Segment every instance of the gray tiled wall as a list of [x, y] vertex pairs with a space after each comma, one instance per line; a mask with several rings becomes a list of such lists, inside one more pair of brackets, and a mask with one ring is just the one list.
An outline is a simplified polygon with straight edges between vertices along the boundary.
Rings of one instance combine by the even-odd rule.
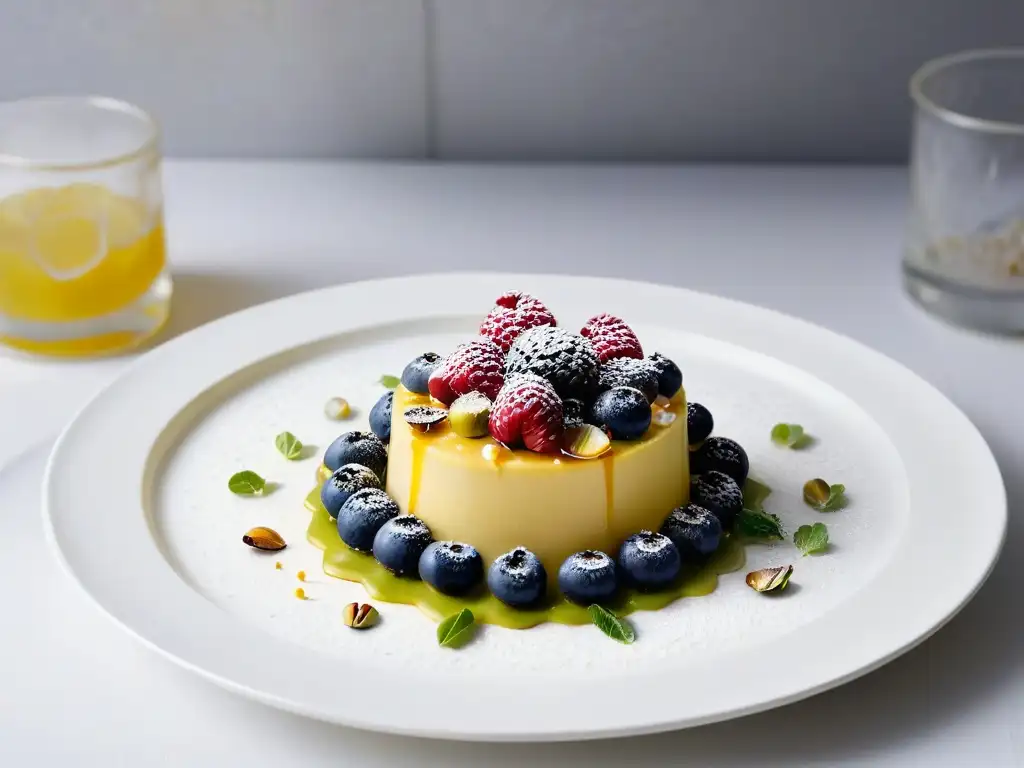
[[0, 98], [52, 92], [101, 92], [137, 101], [158, 113], [165, 123], [168, 152], [179, 156], [422, 157], [489, 159], [804, 159], [890, 160], [904, 157], [909, 111], [904, 83], [917, 64], [935, 55], [966, 47], [1024, 44], [1024, 0], [0, 0]]

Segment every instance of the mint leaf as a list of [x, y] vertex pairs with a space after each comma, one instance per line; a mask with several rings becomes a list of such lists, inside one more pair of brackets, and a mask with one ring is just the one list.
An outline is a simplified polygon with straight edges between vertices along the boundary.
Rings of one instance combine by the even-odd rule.
[[839, 509], [846, 505], [845, 489], [845, 485], [841, 484], [833, 484], [829, 486], [829, 494], [828, 499], [822, 509], [822, 511], [834, 511]]
[[746, 577], [746, 584], [759, 593], [783, 591], [787, 586], [794, 569], [792, 565], [763, 569], [748, 573]]
[[748, 509], [742, 509], [737, 521], [737, 531], [744, 536], [754, 538], [783, 540], [786, 535], [778, 516], [770, 513]]
[[779, 423], [774, 426], [771, 432], [771, 438], [776, 444], [791, 448], [799, 448], [806, 442], [807, 437], [802, 426], [797, 424], [793, 424]]
[[635, 639], [635, 633], [631, 625], [623, 619], [619, 618], [604, 608], [596, 604], [589, 607], [589, 613], [594, 624], [607, 636], [623, 644], [632, 644]]
[[381, 376], [379, 383], [389, 390], [394, 390], [401, 383], [400, 378], [393, 375], [386, 374]]
[[275, 441], [275, 445], [280, 453], [288, 460], [295, 460], [301, 457], [303, 445], [292, 433], [286, 431], [276, 436]]
[[437, 629], [437, 636], [438, 644], [442, 647], [458, 648], [466, 643], [472, 635], [471, 630], [475, 623], [475, 618], [472, 612], [468, 609], [463, 609], [457, 614], [450, 616], [441, 622]]
[[229, 479], [228, 484], [229, 490], [238, 495], [248, 495], [261, 494], [266, 486], [266, 481], [260, 476], [254, 472], [246, 470], [236, 473]]
[[819, 522], [812, 525], [804, 525], [799, 527], [794, 535], [794, 544], [803, 552], [804, 556], [817, 553], [823, 552], [827, 549], [829, 542], [829, 537], [826, 525]]

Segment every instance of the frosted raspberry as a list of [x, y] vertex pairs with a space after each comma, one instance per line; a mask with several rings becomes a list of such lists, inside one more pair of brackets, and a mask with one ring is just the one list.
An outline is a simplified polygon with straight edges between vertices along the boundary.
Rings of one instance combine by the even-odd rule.
[[602, 363], [615, 358], [631, 358], [642, 359], [644, 355], [639, 339], [629, 326], [620, 318], [607, 314], [600, 314], [587, 321], [581, 330], [581, 335], [591, 340], [599, 358]]
[[503, 368], [504, 362], [504, 355], [497, 345], [486, 339], [476, 339], [459, 347], [435, 368], [428, 381], [428, 388], [432, 397], [449, 406], [458, 396], [475, 391], [481, 392], [492, 400], [496, 397], [504, 382]]
[[551, 384], [538, 376], [530, 374], [521, 374], [511, 378], [499, 393], [491, 412], [489, 426], [490, 434], [500, 442], [511, 447], [522, 445], [529, 450], [540, 453], [555, 453], [560, 452], [564, 431], [562, 402]]
[[489, 313], [480, 326], [480, 333], [495, 342], [506, 353], [517, 337], [526, 330], [539, 326], [556, 326], [556, 321], [553, 315], [542, 302], [531, 295], [517, 292], [510, 292], [498, 297], [495, 308]]

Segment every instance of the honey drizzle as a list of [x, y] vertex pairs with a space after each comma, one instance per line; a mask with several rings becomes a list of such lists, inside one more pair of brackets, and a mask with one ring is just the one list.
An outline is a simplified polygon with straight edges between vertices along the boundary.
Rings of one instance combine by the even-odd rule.
[[613, 529], [612, 527], [614, 515], [614, 451], [609, 451], [601, 459], [603, 467], [606, 499], [606, 532], [610, 534]]

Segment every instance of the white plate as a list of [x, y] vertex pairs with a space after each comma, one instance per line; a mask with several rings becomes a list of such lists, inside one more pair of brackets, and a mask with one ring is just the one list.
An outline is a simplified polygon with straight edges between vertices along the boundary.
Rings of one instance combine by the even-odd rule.
[[[874, 669], [924, 639], [957, 612], [980, 587], [999, 554], [1007, 519], [1002, 478], [986, 445], [968, 420], [934, 389], [897, 364], [854, 342], [800, 321], [754, 307], [673, 288], [600, 279], [517, 275], [440, 275], [353, 284], [297, 296], [233, 315], [175, 340], [142, 358], [80, 413], [53, 450], [44, 486], [51, 538], [69, 572], [106, 614], [160, 653], [228, 688], [294, 712], [362, 728], [422, 736], [483, 740], [579, 739], [675, 729], [755, 712], [819, 692]], [[413, 608], [382, 604], [383, 623], [368, 633], [353, 632], [340, 625], [340, 606], [361, 596], [361, 587], [323, 576], [317, 551], [305, 541], [304, 495], [311, 489], [314, 460], [286, 463], [273, 448], [273, 436], [286, 428], [321, 449], [339, 432], [360, 426], [381, 389], [374, 382], [426, 348], [444, 352], [472, 333], [497, 294], [520, 287], [541, 296], [567, 328], [602, 310], [628, 318], [649, 351], [661, 350], [681, 363], [689, 395], [714, 411], [717, 433], [736, 437], [751, 453], [752, 474], [775, 488], [768, 505], [793, 530], [801, 523], [825, 520], [835, 545], [826, 556], [801, 558], [789, 542], [749, 550], [748, 568], [795, 562], [793, 585], [780, 599], [758, 595], [743, 585], [743, 571], [723, 577], [715, 594], [633, 617], [639, 640], [626, 648], [590, 628], [547, 625], [521, 633], [487, 626], [470, 646], [456, 652], [436, 647], [433, 625]], [[825, 517], [800, 501], [802, 483], [815, 475], [847, 484], [851, 505]], [[257, 523], [276, 527], [290, 543], [278, 557], [265, 558], [240, 544], [240, 533]], [[265, 498], [234, 498], [225, 487], [229, 474], [252, 468], [280, 485]], [[817, 439], [809, 451], [774, 447], [767, 434], [776, 421], [801, 422]], [[341, 426], [323, 418], [322, 403], [336, 393], [360, 406], [363, 417]], [[310, 574], [307, 602], [293, 598], [299, 568]]]

